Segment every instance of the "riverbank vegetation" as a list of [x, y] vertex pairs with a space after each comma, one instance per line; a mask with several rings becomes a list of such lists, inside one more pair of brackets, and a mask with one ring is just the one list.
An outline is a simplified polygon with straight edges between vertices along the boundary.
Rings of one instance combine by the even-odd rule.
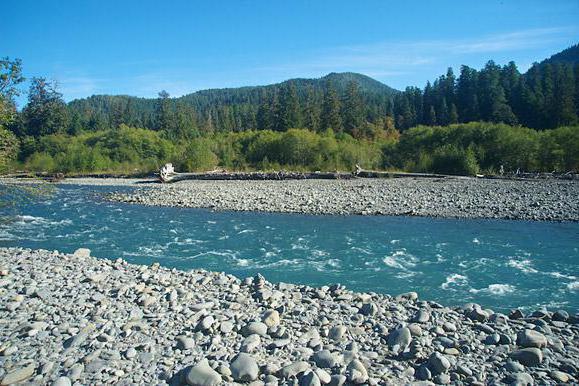
[[179, 171], [196, 171], [223, 168], [231, 170], [352, 170], [355, 164], [368, 169], [397, 169], [420, 172], [431, 172], [455, 174], [497, 173], [502, 165], [505, 171], [525, 170], [530, 171], [560, 171], [577, 170], [579, 166], [579, 127], [562, 127], [554, 130], [540, 131], [502, 124], [474, 122], [440, 127], [417, 126], [404, 132], [398, 137], [384, 137], [371, 140], [354, 138], [347, 134], [336, 134], [330, 130], [323, 133], [315, 133], [305, 129], [291, 129], [285, 132], [263, 131], [249, 131], [238, 133], [220, 133], [179, 140], [170, 140], [162, 133], [122, 125], [118, 128], [84, 133], [78, 135], [54, 134], [36, 138], [27, 136], [21, 140], [20, 149], [11, 168], [30, 171], [74, 173], [93, 172], [139, 173], [157, 170], [164, 162], [172, 162]]

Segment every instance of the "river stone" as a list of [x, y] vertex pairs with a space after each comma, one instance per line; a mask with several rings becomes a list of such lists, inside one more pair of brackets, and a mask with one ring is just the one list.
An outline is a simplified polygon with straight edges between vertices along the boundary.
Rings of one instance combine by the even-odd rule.
[[266, 337], [267, 333], [267, 326], [265, 323], [259, 322], [250, 322], [244, 326], [241, 332], [244, 337], [246, 337], [250, 335], [255, 334]]
[[52, 384], [52, 386], [71, 386], [72, 384], [71, 380], [67, 377], [63, 376], [55, 380]]
[[359, 360], [355, 359], [348, 364], [347, 369], [347, 377], [349, 381], [355, 384], [360, 384], [365, 383], [368, 379], [368, 374], [366, 369], [364, 365]]
[[396, 353], [402, 352], [408, 347], [412, 340], [411, 334], [410, 330], [406, 327], [403, 327], [396, 329], [389, 334], [387, 342], [390, 349]]
[[9, 385], [17, 383], [24, 381], [28, 379], [35, 373], [36, 363], [32, 363], [27, 366], [17, 369], [6, 374], [2, 379], [0, 385], [4, 386], [5, 385]]
[[311, 366], [308, 362], [300, 361], [298, 361], [287, 365], [280, 370], [280, 374], [282, 378], [288, 379], [308, 370], [312, 367]]
[[538, 366], [543, 360], [543, 355], [540, 349], [536, 348], [526, 348], [516, 351], [511, 354], [511, 358], [519, 362], [523, 365], [529, 367]]
[[301, 376], [299, 382], [299, 386], [321, 386], [321, 383], [318, 377], [313, 371], [309, 370]]
[[512, 373], [507, 376], [507, 379], [510, 383], [510, 385], [515, 386], [530, 386], [534, 385], [534, 380], [532, 376], [527, 373], [523, 372], [518, 372], [516, 373]]
[[230, 364], [230, 368], [232, 376], [235, 380], [244, 382], [253, 381], [258, 378], [259, 369], [256, 361], [251, 355], [244, 353], [238, 353], [233, 359]]
[[425, 323], [429, 321], [430, 319], [430, 314], [428, 311], [424, 310], [419, 310], [412, 319], [412, 322], [421, 323]]
[[552, 319], [553, 321], [566, 322], [569, 318], [569, 314], [567, 311], [563, 310], [558, 310], [553, 314]]
[[268, 310], [263, 314], [262, 318], [262, 322], [268, 327], [274, 327], [280, 324], [280, 316], [278, 311], [276, 310]]
[[331, 375], [325, 370], [320, 368], [316, 368], [314, 371], [322, 384], [327, 384], [331, 382]]
[[416, 379], [423, 381], [430, 380], [432, 376], [431, 372], [428, 368], [427, 366], [423, 365], [416, 370], [415, 375]]
[[189, 350], [194, 348], [195, 344], [195, 342], [193, 338], [186, 336], [178, 336], [176, 340], [177, 340], [177, 348], [181, 350]]
[[329, 339], [336, 341], [342, 340], [347, 330], [345, 326], [341, 325], [339, 325], [331, 328], [328, 334]]
[[323, 368], [332, 368], [337, 365], [337, 361], [334, 355], [328, 350], [321, 350], [317, 352], [313, 355], [313, 360], [318, 367]]
[[74, 251], [73, 255], [76, 258], [86, 258], [90, 257], [90, 253], [91, 253], [90, 249], [86, 248], [80, 248]]
[[531, 347], [542, 348], [547, 346], [547, 339], [544, 335], [537, 331], [528, 329], [526, 329], [517, 334], [517, 345], [524, 347]]
[[450, 367], [450, 363], [448, 359], [443, 355], [437, 352], [435, 352], [430, 356], [428, 361], [428, 365], [433, 374], [436, 375], [446, 372]]
[[192, 367], [187, 371], [186, 376], [186, 381], [188, 385], [195, 386], [212, 386], [220, 384], [222, 381], [222, 376], [211, 367], [207, 359], [202, 359], [198, 364]]
[[346, 376], [339, 374], [335, 374], [331, 376], [331, 380], [329, 384], [331, 386], [340, 386], [344, 385], [347, 381], [347, 380]]
[[570, 375], [562, 371], [554, 370], [549, 373], [549, 376], [553, 379], [558, 382], [564, 383], [568, 383], [570, 379]]
[[240, 350], [243, 352], [248, 353], [253, 351], [261, 344], [261, 340], [260, 336], [256, 334], [251, 334], [253, 335], [250, 335], [242, 341], [241, 348]]

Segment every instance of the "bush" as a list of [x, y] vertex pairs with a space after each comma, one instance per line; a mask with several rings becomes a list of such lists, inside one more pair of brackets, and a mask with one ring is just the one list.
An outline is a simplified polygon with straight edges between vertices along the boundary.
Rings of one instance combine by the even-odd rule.
[[464, 175], [476, 175], [479, 171], [479, 166], [473, 151], [470, 149], [463, 149], [453, 145], [447, 145], [435, 150], [432, 160], [431, 170], [435, 172], [443, 174]]
[[56, 168], [56, 164], [53, 158], [49, 154], [45, 153], [35, 153], [26, 161], [26, 169], [36, 172], [53, 172]]

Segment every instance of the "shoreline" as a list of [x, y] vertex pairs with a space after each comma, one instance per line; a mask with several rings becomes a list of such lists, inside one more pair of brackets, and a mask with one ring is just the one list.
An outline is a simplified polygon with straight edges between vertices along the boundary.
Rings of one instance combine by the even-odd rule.
[[213, 210], [311, 214], [316, 215], [372, 215], [413, 216], [458, 219], [495, 219], [537, 221], [579, 221], [579, 206], [575, 204], [579, 193], [579, 181], [526, 181], [484, 180], [472, 178], [442, 179], [423, 179], [405, 178], [401, 179], [386, 179], [263, 181], [181, 181], [170, 185], [164, 184], [142, 186], [131, 193], [112, 193], [107, 196], [109, 200], [141, 205], [202, 208], [208, 208]]
[[[439, 179], [435, 178], [363, 179], [339, 180], [284, 180], [276, 181], [252, 180], [192, 180], [163, 184], [154, 179], [84, 178], [71, 178], [56, 182], [55, 185], [105, 186], [115, 187], [125, 186], [136, 188], [133, 192], [113, 193], [106, 195], [107, 200], [150, 206], [160, 206], [202, 208], [220, 211], [243, 211], [321, 215], [410, 216], [456, 219], [492, 219], [563, 222], [579, 222], [579, 206], [575, 203], [579, 194], [579, 180], [511, 180], [459, 177]], [[26, 180], [0, 177], [0, 184], [37, 184], [39, 180]]]
[[569, 315], [565, 312], [536, 311], [527, 315], [515, 309], [509, 316], [472, 304], [456, 307], [444, 307], [435, 302], [421, 300], [415, 292], [394, 296], [371, 293], [356, 293], [336, 284], [317, 288], [282, 283], [272, 284], [261, 277], [242, 279], [223, 273], [195, 270], [189, 272], [165, 268], [156, 264], [149, 266], [129, 264], [122, 260], [97, 259], [83, 248], [72, 254], [17, 248], [0, 248], [0, 333], [2, 337], [0, 379], [21, 379], [36, 383], [50, 383], [62, 377], [85, 384], [105, 383], [208, 384], [237, 381], [243, 383], [258, 380], [267, 384], [287, 384], [295, 380], [308, 384], [340, 384], [344, 382], [373, 384], [425, 382], [482, 384], [496, 382], [535, 382], [545, 384], [577, 381], [579, 359], [579, 315]]

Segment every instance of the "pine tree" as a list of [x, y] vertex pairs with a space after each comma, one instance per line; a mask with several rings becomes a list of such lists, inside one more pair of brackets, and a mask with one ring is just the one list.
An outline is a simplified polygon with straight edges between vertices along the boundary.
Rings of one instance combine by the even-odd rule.
[[436, 114], [434, 106], [431, 105], [429, 109], [429, 112], [428, 119], [426, 122], [426, 124], [433, 126], [437, 125], [437, 121]]
[[156, 116], [157, 126], [157, 130], [162, 131], [169, 132], [174, 128], [175, 118], [171, 103], [170, 95], [167, 91], [163, 90], [158, 94]]
[[456, 106], [453, 102], [451, 105], [451, 106], [449, 114], [449, 122], [450, 124], [454, 124], [458, 123], [459, 119], [459, 118]]
[[359, 93], [359, 88], [357, 83], [352, 81], [348, 85], [344, 99], [342, 113], [344, 130], [350, 134], [356, 134], [364, 122], [363, 107], [363, 103]]
[[332, 129], [335, 132], [341, 132], [343, 128], [342, 127], [342, 122], [340, 114], [340, 102], [336, 91], [330, 80], [326, 84], [326, 89], [324, 94], [324, 98], [321, 119], [321, 126], [322, 130]]
[[308, 85], [306, 92], [306, 102], [303, 115], [304, 121], [304, 126], [309, 129], [313, 131], [320, 131], [320, 118], [321, 112], [319, 99], [317, 95], [315, 90], [312, 85]]
[[301, 118], [300, 109], [296, 86], [293, 82], [287, 82], [282, 88], [280, 93], [279, 108], [279, 124], [280, 130], [285, 131], [291, 128], [299, 128], [301, 125]]
[[555, 99], [554, 113], [555, 117], [555, 127], [570, 125], [576, 124], [578, 119], [575, 107], [574, 95], [575, 93], [575, 80], [572, 66], [568, 64], [557, 64], [555, 71], [555, 95], [558, 95]]

